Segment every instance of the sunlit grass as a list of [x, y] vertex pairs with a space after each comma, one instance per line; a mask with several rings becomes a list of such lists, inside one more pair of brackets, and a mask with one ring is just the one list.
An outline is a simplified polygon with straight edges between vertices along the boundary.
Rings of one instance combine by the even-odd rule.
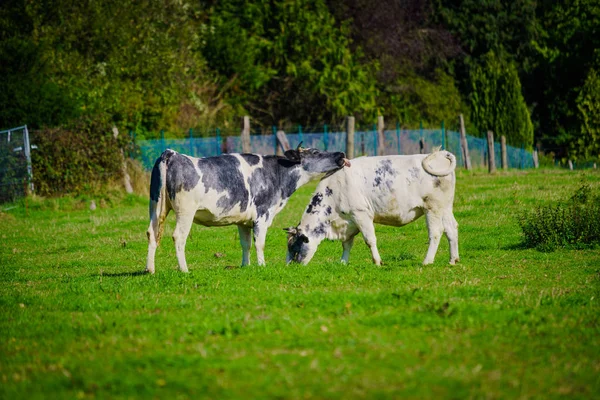
[[[33, 199], [1, 214], [0, 279], [0, 398], [296, 398], [472, 398], [590, 398], [600, 391], [600, 250], [558, 250], [548, 253], [523, 248], [516, 214], [521, 210], [566, 199], [580, 186], [582, 176], [568, 171], [544, 170], [503, 173], [491, 176], [483, 172], [458, 172], [455, 216], [459, 223], [461, 263], [448, 266], [448, 244], [443, 240], [433, 266], [421, 266], [427, 247], [427, 232], [423, 219], [402, 228], [377, 226], [378, 242], [384, 265], [375, 268], [363, 240], [357, 240], [347, 266], [338, 262], [342, 251], [340, 242], [323, 242], [309, 266], [285, 266], [285, 228], [297, 223], [315, 185], [300, 190], [276, 219], [267, 236], [266, 267], [252, 266], [240, 268], [241, 254], [236, 227], [210, 228], [194, 226], [186, 249], [190, 274], [179, 273], [171, 236], [175, 216], [170, 215], [165, 237], [157, 253], [155, 276], [140, 274], [146, 262], [147, 199], [133, 196], [106, 202], [90, 212], [88, 199]], [[583, 179], [595, 188], [600, 184], [599, 173], [588, 173]]]

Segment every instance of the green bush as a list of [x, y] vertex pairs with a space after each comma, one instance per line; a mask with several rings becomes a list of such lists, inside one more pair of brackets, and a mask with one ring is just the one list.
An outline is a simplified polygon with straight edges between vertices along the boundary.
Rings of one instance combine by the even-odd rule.
[[33, 133], [32, 142], [38, 147], [32, 154], [33, 176], [36, 194], [43, 196], [52, 196], [70, 193], [76, 194], [97, 192], [104, 189], [108, 183], [122, 177], [122, 161], [121, 150], [128, 139], [126, 135], [120, 135], [118, 139], [113, 138], [112, 125], [108, 121], [96, 120], [80, 120], [75, 123], [65, 127], [41, 130]]
[[541, 206], [532, 211], [526, 211], [520, 214], [518, 218], [524, 237], [524, 246], [533, 247], [543, 251], [551, 251], [558, 247], [584, 248], [600, 244], [600, 193], [594, 193], [588, 184], [583, 184], [569, 200], [561, 202], [555, 205]]

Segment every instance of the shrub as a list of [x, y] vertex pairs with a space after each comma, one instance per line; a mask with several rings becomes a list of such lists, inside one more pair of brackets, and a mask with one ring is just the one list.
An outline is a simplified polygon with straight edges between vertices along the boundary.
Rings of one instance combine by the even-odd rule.
[[122, 178], [122, 165], [121, 150], [128, 139], [125, 135], [120, 135], [118, 139], [113, 138], [112, 125], [108, 121], [94, 120], [96, 121], [80, 120], [75, 123], [65, 127], [41, 130], [35, 132], [31, 142], [37, 146], [37, 150], [32, 152], [32, 159], [33, 175], [36, 194], [43, 196], [53, 196], [67, 194], [91, 193], [100, 191], [109, 182]]
[[555, 205], [541, 206], [532, 211], [526, 211], [520, 214], [518, 220], [524, 236], [524, 246], [533, 247], [543, 251], [551, 251], [558, 247], [572, 247], [577, 248], [594, 246], [600, 244], [600, 194], [594, 194], [591, 187], [587, 184], [583, 184], [573, 195], [569, 200], [561, 202]]

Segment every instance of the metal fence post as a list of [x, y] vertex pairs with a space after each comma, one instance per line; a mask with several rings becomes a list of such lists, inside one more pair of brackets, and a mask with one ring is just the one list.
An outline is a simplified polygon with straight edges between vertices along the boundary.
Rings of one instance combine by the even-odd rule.
[[446, 149], [445, 127], [444, 120], [442, 120], [441, 123], [442, 145], [442, 149]]
[[189, 134], [190, 150], [190, 154], [191, 156], [195, 156], [193, 149], [194, 149], [193, 144], [193, 128], [190, 128], [189, 130]]
[[328, 128], [327, 124], [324, 124], [324, 150], [327, 151], [328, 149], [328, 143], [329, 139], [328, 132]]
[[373, 126], [373, 134], [374, 150], [374, 154], [375, 156], [379, 154], [377, 152], [378, 150], [378, 139], [377, 130], [377, 126], [375, 123]]
[[299, 144], [303, 142], [303, 137], [302, 126], [300, 125], [298, 125], [298, 132], [299, 140]]
[[33, 194], [34, 189], [32, 171], [31, 153], [31, 149], [28, 129], [26, 125], [24, 127], [24, 151], [27, 161], [27, 170], [29, 182], [29, 189]]
[[398, 155], [401, 155], [401, 151], [400, 132], [400, 123], [401, 122], [397, 121], [396, 126], [397, 145], [397, 149]]
[[222, 151], [221, 147], [222, 145], [220, 130], [221, 129], [217, 127], [216, 130], [216, 150], [217, 155], [221, 155]]
[[277, 135], [276, 137], [277, 128], [274, 124], [272, 127], [272, 131], [274, 140], [274, 153], [272, 154], [277, 154]]

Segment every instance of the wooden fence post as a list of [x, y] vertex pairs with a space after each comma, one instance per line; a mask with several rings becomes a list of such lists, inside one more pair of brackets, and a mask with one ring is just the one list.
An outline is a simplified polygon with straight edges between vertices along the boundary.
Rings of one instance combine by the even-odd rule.
[[[121, 169], [123, 176], [124, 181], [124, 185], [126, 192], [130, 194], [133, 193], [133, 189], [131, 184], [131, 180], [127, 170], [127, 165], [123, 150], [124, 149], [120, 149], [121, 165]], [[119, 132], [117, 127], [113, 125], [112, 129], [115, 140], [118, 138]]]
[[347, 130], [346, 153], [346, 157], [350, 159], [351, 158], [353, 158], [354, 154], [354, 147], [355, 125], [355, 117], [353, 116], [348, 116], [347, 119]]
[[501, 153], [502, 169], [506, 171], [508, 169], [507, 156], [506, 139], [504, 135], [502, 135], [501, 138]]
[[285, 151], [290, 150], [290, 147], [289, 142], [285, 133], [283, 130], [278, 130], [276, 133], [276, 137], [279, 147], [278, 145], [277, 151], [277, 155], [283, 155]]
[[536, 149], [534, 149], [533, 154], [533, 158], [534, 168], [539, 168], [539, 159], [538, 150]]
[[377, 145], [378, 143], [377, 150], [376, 148], [377, 155], [382, 155], [384, 154], [385, 146], [384, 125], [384, 117], [382, 116], [378, 116], [377, 129], [378, 140]]
[[493, 132], [488, 130], [487, 134], [488, 150], [488, 167], [489, 173], [493, 173], [496, 172], [495, 157]]
[[250, 136], [250, 123], [249, 116], [244, 116], [243, 119], [243, 125], [241, 133], [242, 151], [244, 153], [250, 153], [251, 151]]
[[460, 125], [460, 135], [461, 149], [464, 161], [464, 166], [467, 170], [471, 170], [471, 162], [469, 154], [468, 143], [466, 138], [466, 134], [463, 115], [461, 114], [459, 115]]

